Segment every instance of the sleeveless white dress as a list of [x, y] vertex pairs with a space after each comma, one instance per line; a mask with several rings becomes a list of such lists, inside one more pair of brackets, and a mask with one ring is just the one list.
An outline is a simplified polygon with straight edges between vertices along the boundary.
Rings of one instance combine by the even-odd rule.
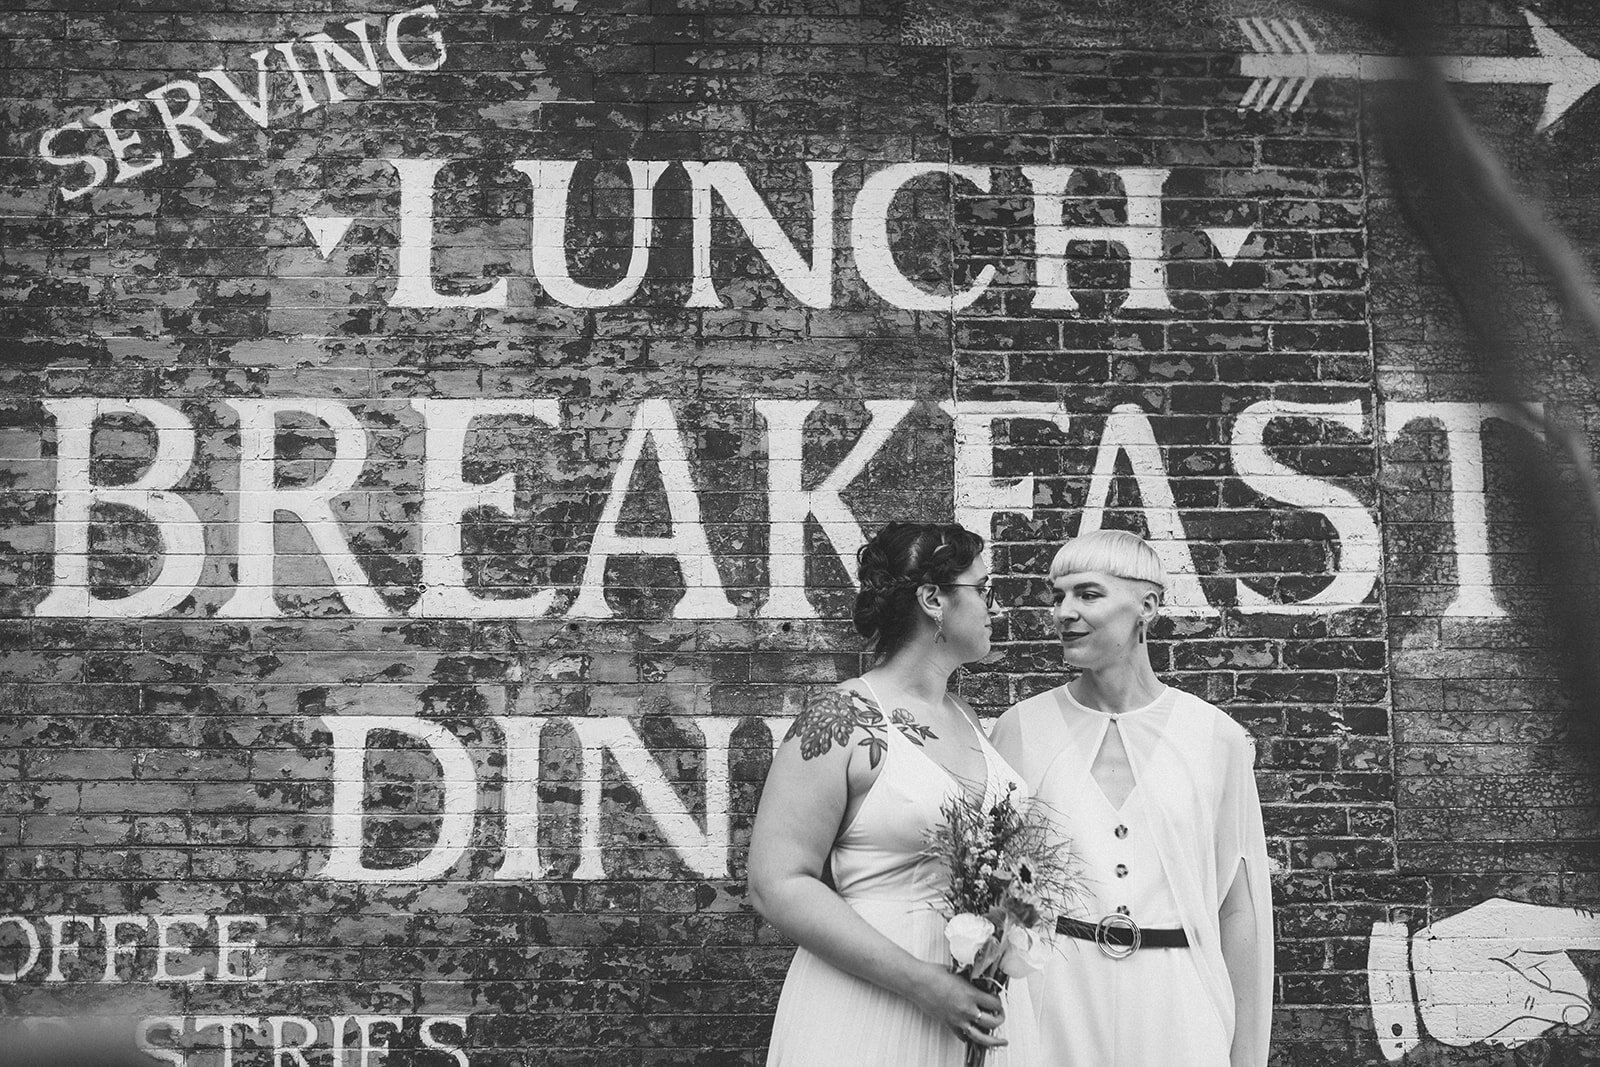
[[[941, 912], [944, 876], [940, 867], [922, 856], [928, 830], [940, 821], [940, 806], [962, 786], [914, 742], [892, 727], [884, 731], [887, 744], [880, 772], [849, 825], [835, 843], [829, 859], [837, 891], [870, 925], [919, 958], [947, 967], [950, 961]], [[776, 1067], [961, 1067], [966, 1046], [953, 1032], [903, 997], [840, 970], [801, 947], [790, 966], [779, 1000], [766, 1064]], [[1006, 1020], [997, 1033], [1010, 1043], [990, 1053], [989, 1067], [1032, 1067], [1040, 1063], [1035, 1015], [1024, 980], [1013, 979], [1004, 995]], [[985, 759], [988, 797], [994, 801], [1012, 782], [1024, 790], [1021, 780], [975, 727]]]

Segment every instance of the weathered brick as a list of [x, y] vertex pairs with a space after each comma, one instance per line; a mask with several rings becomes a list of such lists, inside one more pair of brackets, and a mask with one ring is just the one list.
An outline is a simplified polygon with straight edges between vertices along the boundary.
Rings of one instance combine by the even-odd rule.
[[[1300, 1066], [1373, 1060], [1365, 951], [1374, 921], [1427, 924], [1498, 895], [1553, 906], [1595, 906], [1599, 801], [1583, 704], [1565, 684], [1550, 596], [1589, 597], [1594, 568], [1542, 566], [1506, 427], [1483, 430], [1489, 580], [1503, 617], [1448, 614], [1468, 576], [1453, 443], [1435, 423], [1396, 424], [1394, 401], [1478, 401], [1495, 394], [1443, 275], [1413, 227], [1429, 197], [1407, 196], [1371, 126], [1381, 97], [1347, 78], [1321, 78], [1298, 109], [1241, 109], [1237, 29], [1187, 22], [1183, 5], [1095, 14], [1003, 4], [958, 13], [783, 1], [712, 12], [631, 3], [542, 14], [443, 12], [449, 59], [434, 73], [397, 69], [370, 12], [243, 5], [227, 12], [130, 13], [88, 1], [69, 12], [0, 15], [14, 143], [1, 200], [8, 357], [0, 415], [0, 779], [1, 911], [259, 911], [272, 915], [274, 982], [238, 991], [204, 983], [171, 1010], [336, 1014], [367, 1010], [472, 1014], [474, 1065], [758, 1063], [792, 945], [751, 914], [742, 883], [752, 815], [771, 756], [767, 719], [871, 663], [850, 625], [849, 526], [936, 517], [1010, 493], [993, 523], [998, 657], [956, 679], [983, 715], [1063, 681], [1041, 582], [1052, 553], [1103, 502], [1106, 523], [1153, 531], [1154, 488], [1169, 491], [1206, 604], [1160, 621], [1147, 647], [1165, 680], [1220, 704], [1254, 736], [1279, 908], [1275, 1062]], [[194, 592], [152, 619], [39, 617], [55, 574], [61, 427], [41, 403], [90, 397], [159, 400], [194, 425], [197, 444], [174, 494], [195, 510], [208, 556]], [[192, 154], [71, 201], [36, 149], [44, 130], [219, 63], [246, 85], [253, 50], [360, 18], [372, 25], [383, 86], [336, 73], [349, 99], [301, 116], [285, 81], [266, 131], [220, 97], [201, 110], [232, 146], [190, 135]], [[564, 253], [574, 278], [597, 287], [622, 278], [633, 246], [625, 160], [738, 162], [802, 259], [811, 257], [809, 160], [838, 160], [831, 307], [802, 304], [717, 194], [709, 234], [718, 307], [686, 307], [694, 271], [691, 181], [675, 161], [659, 181], [645, 281], [624, 305], [574, 309], [531, 275], [531, 184], [507, 160], [579, 159]], [[361, 714], [438, 726], [466, 750], [475, 825], [446, 875], [420, 884], [326, 880], [336, 723]], [[387, 618], [354, 618], [315, 540], [290, 513], [277, 512], [274, 619], [223, 618], [236, 586], [241, 433], [229, 400], [332, 399], [361, 424], [365, 470], [332, 504], [336, 526]], [[726, 618], [680, 618], [686, 573], [668, 552], [611, 561], [604, 619], [567, 619], [639, 404], [669, 399]], [[425, 479], [437, 476], [416, 399], [557, 399], [560, 426], [518, 417], [479, 420], [463, 447], [467, 493], [510, 478], [509, 505], [473, 508], [462, 523], [459, 569], [469, 596], [501, 599], [555, 589], [544, 618], [490, 619], [426, 610]], [[840, 495], [849, 514], [799, 518], [809, 620], [771, 611], [773, 428], [759, 401], [816, 401], [793, 477], [816, 490], [862, 437], [867, 400], [918, 404]], [[1044, 306], [1030, 165], [1074, 168], [1063, 223], [1115, 227], [1130, 220], [1124, 167], [1164, 168], [1162, 253], [1170, 308], [1132, 299], [1128, 245], [1072, 239], [1064, 266], [1076, 308]], [[1583, 105], [1533, 140], [1530, 95], [1483, 86], [1466, 94], [1525, 186], [1547, 190], [1550, 213], [1592, 253], [1592, 193], [1571, 165], [1591, 139]], [[929, 176], [905, 188], [889, 210], [889, 254], [916, 286], [942, 294], [994, 267], [989, 292], [956, 314], [893, 307], [862, 277], [848, 218], [864, 180], [889, 163], [953, 161], [983, 167], [990, 190]], [[437, 841], [447, 785], [426, 749], [390, 732], [368, 761], [366, 861], [413, 863]], [[1492, 268], [1506, 290], [1505, 339], [1526, 362], [1526, 391], [1581, 427], [1595, 416], [1541, 281], [1509, 257]], [[398, 308], [400, 158], [449, 160], [434, 195], [434, 285], [457, 294], [507, 281], [504, 307]], [[127, 509], [97, 508], [90, 526], [92, 588], [110, 599], [152, 580], [167, 537]], [[645, 803], [677, 798], [696, 834], [710, 832], [705, 782], [725, 768], [729, 843], [723, 875], [695, 871]], [[621, 537], [681, 535], [659, 438], [643, 446], [617, 522]], [[1311, 603], [1355, 557], [1329, 494], [1351, 494], [1378, 524], [1381, 571], [1363, 605]], [[303, 489], [329, 473], [336, 436], [314, 418], [284, 415], [268, 484]], [[1531, 55], [1523, 16], [1457, 4], [1439, 38], [1446, 54]], [[118, 415], [91, 436], [95, 482], [132, 484], [156, 455], [153, 427]], [[1264, 402], [1356, 405], [1361, 429], [1280, 417], [1264, 433], [1271, 478], [1233, 444], [1241, 412]], [[978, 469], [940, 402], [1058, 404], [1068, 424], [1000, 418]], [[509, 808], [533, 802], [545, 872], [500, 880]], [[546, 721], [532, 801], [516, 792], [501, 718]], [[1110, 411], [1131, 403], [1149, 418], [1159, 452], [1099, 450]], [[578, 736], [597, 722], [626, 724], [644, 747], [585, 756]], [[600, 783], [600, 878], [580, 856], [586, 780]], [[131, 160], [172, 149], [149, 102], [118, 125], [144, 138]], [[302, 216], [356, 217], [331, 255], [314, 249]], [[1579, 1063], [1587, 1047], [1565, 1026], [1532, 1049]], [[725, 767], [698, 748], [707, 715], [730, 727]], [[1208, 228], [1252, 227], [1231, 264]], [[1556, 28], [1584, 49], [1593, 18], [1567, 11]], [[1428, 1034], [1414, 1056], [1454, 1063], [1459, 1053]], [[1107, 501], [1088, 501], [1090, 471], [1112, 468]], [[5, 995], [43, 1014], [53, 988]]]

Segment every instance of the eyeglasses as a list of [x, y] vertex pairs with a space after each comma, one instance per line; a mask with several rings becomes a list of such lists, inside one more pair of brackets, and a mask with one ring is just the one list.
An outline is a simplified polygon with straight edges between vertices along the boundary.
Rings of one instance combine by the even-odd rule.
[[965, 583], [942, 583], [947, 587], [975, 588], [981, 591], [987, 608], [993, 608], [996, 602], [995, 593], [993, 587], [987, 584]]

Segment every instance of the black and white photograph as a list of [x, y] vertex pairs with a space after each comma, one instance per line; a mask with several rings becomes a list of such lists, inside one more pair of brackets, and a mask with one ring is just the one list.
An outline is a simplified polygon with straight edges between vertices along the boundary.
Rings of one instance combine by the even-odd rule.
[[0, 29], [0, 1067], [1581, 1067], [1600, 1058], [1600, 6], [1580, 0], [559, 0], [5, 0]]

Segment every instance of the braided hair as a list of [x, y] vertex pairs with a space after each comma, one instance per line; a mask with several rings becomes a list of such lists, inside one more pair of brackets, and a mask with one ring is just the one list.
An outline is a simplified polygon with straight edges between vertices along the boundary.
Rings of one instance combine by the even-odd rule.
[[953, 582], [977, 560], [984, 547], [983, 537], [957, 524], [939, 524], [892, 522], [883, 527], [857, 552], [859, 589], [853, 612], [854, 626], [882, 659], [901, 649], [915, 631], [918, 589], [925, 584], [943, 585]]

